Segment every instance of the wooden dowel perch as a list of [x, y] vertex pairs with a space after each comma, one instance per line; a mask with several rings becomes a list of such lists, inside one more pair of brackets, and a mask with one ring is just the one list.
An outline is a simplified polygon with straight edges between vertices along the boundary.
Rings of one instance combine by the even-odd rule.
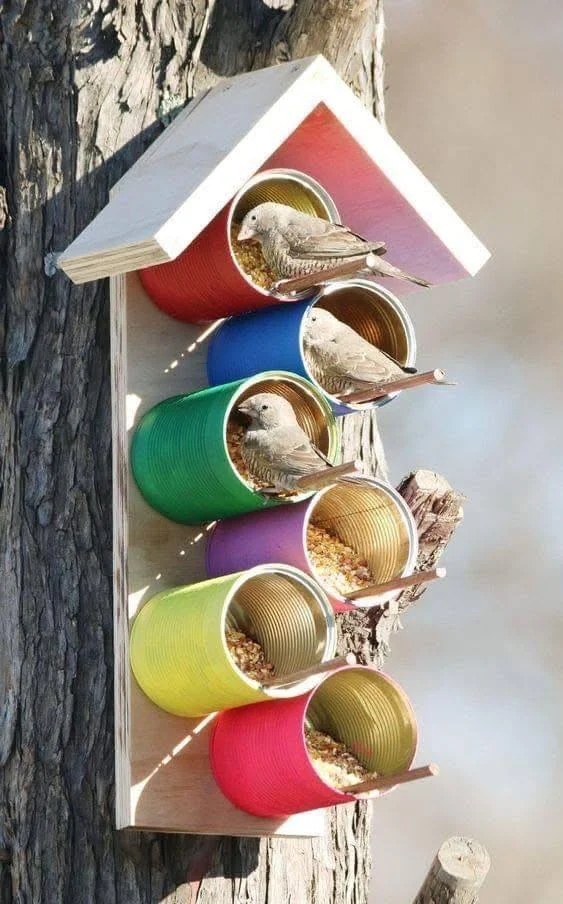
[[336, 481], [339, 477], [343, 477], [355, 473], [358, 469], [355, 461], [351, 461], [335, 466], [320, 470], [312, 474], [302, 477], [297, 480], [295, 485], [298, 490], [314, 490], [323, 488]]
[[345, 656], [322, 662], [295, 672], [285, 676], [273, 677], [261, 682], [262, 687], [270, 687], [281, 686], [295, 683], [316, 675], [328, 673], [347, 665], [357, 665], [357, 660], [355, 654], [350, 653]]
[[392, 775], [379, 777], [353, 785], [347, 786], [343, 786], [340, 790], [350, 793], [366, 793], [371, 791], [382, 790], [402, 784], [405, 784], [422, 778], [436, 776], [439, 772], [439, 767], [435, 764], [430, 764]]
[[413, 388], [428, 384], [456, 385], [445, 381], [445, 374], [443, 370], [439, 369], [435, 370], [406, 376], [363, 390], [356, 391], [342, 396], [340, 398], [342, 402], [347, 403], [351, 402], [356, 403], [373, 401], [390, 393]]
[[444, 578], [447, 573], [445, 567], [441, 567], [422, 572], [416, 572], [412, 574], [394, 579], [382, 584], [376, 585], [371, 585], [352, 592], [347, 595], [347, 600], [352, 601], [367, 598], [381, 596], [389, 592], [402, 590], [420, 584], [424, 584], [436, 580]]
[[277, 292], [287, 295], [304, 291], [319, 286], [332, 279], [353, 275], [361, 270], [368, 269], [371, 261], [376, 256], [370, 253], [361, 258], [344, 262], [332, 268], [298, 277], [278, 281], [274, 287]]

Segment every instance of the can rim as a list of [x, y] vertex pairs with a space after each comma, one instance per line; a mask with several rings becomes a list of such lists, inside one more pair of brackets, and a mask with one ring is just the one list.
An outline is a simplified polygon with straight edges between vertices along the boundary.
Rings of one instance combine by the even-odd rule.
[[336, 223], [340, 222], [340, 216], [335, 203], [329, 193], [318, 181], [308, 174], [302, 171], [289, 168], [272, 168], [257, 172], [241, 187], [233, 199], [229, 207], [226, 225], [228, 246], [232, 261], [240, 274], [247, 284], [261, 295], [267, 298], [273, 298], [281, 302], [288, 302], [305, 299], [310, 295], [310, 290], [288, 295], [265, 289], [253, 283], [241, 267], [233, 251], [231, 243], [231, 228], [233, 215], [237, 205], [241, 198], [248, 189], [270, 178], [279, 178], [283, 180], [300, 182], [316, 194], [319, 201], [324, 205], [329, 222]]
[[[373, 477], [363, 476], [356, 479], [387, 494], [399, 510], [407, 530], [409, 541], [409, 554], [403, 570], [399, 576], [407, 576], [413, 573], [416, 565], [419, 550], [417, 526], [411, 511], [401, 494], [387, 482]], [[327, 589], [326, 584], [318, 576], [308, 552], [307, 541], [307, 529], [316, 504], [322, 496], [335, 487], [333, 485], [316, 492], [307, 505], [302, 522], [302, 545], [304, 555], [312, 575], [329, 596], [341, 602], [346, 603], [356, 608], [376, 608], [398, 596], [401, 591], [392, 591], [377, 598], [375, 603], [368, 605], [349, 600], [334, 589]]]
[[325, 788], [347, 800], [372, 800], [383, 796], [393, 791], [396, 786], [392, 786], [382, 791], [377, 791], [354, 793], [339, 789], [327, 783], [319, 774], [314, 767], [305, 739], [305, 732], [307, 711], [310, 703], [315, 694], [324, 682], [342, 672], [357, 670], [364, 672], [374, 672], [395, 689], [401, 697], [409, 713], [414, 734], [412, 752], [410, 763], [414, 760], [418, 749], [419, 735], [417, 719], [410, 699], [399, 683], [371, 664], [359, 664], [355, 665], [346, 665], [339, 668], [330, 673], [320, 677], [315, 686], [304, 698], [300, 724], [302, 745], [309, 764], [315, 775]]
[[[223, 418], [222, 431], [223, 444], [228, 464], [235, 476], [245, 488], [255, 496], [258, 495], [258, 491], [252, 487], [239, 473], [231, 459], [228, 451], [226, 439], [228, 420], [240, 397], [248, 388], [258, 383], [273, 380], [293, 382], [317, 403], [325, 417], [329, 443], [328, 454], [329, 459], [331, 451], [336, 451], [336, 419], [329, 403], [322, 393], [318, 390], [306, 379], [288, 371], [271, 370], [243, 379], [233, 393], [225, 410]], [[287, 504], [301, 502], [311, 497], [314, 491], [305, 491], [283, 500], [283, 504]]]
[[311, 691], [311, 684], [318, 680], [317, 676], [280, 688], [263, 687], [260, 682], [247, 676], [236, 664], [229, 651], [226, 641], [226, 622], [228, 610], [235, 595], [244, 584], [256, 577], [271, 574], [281, 574], [302, 585], [309, 594], [315, 599], [325, 618], [326, 630], [322, 662], [332, 658], [336, 648], [337, 634], [335, 617], [327, 595], [321, 586], [311, 576], [292, 566], [282, 563], [268, 563], [255, 566], [238, 574], [226, 593], [221, 614], [220, 626], [222, 647], [228, 661], [235, 674], [250, 688], [261, 692], [268, 699], [289, 699]]
[[414, 326], [406, 309], [400, 300], [386, 288], [375, 282], [360, 278], [343, 280], [336, 280], [325, 285], [311, 301], [308, 307], [304, 312], [300, 323], [299, 334], [299, 350], [302, 364], [309, 379], [317, 389], [325, 395], [333, 405], [345, 408], [352, 412], [365, 411], [381, 407], [400, 395], [400, 390], [388, 394], [371, 402], [361, 403], [346, 403], [323, 388], [310, 371], [305, 355], [303, 338], [304, 334], [305, 321], [310, 309], [324, 298], [347, 288], [362, 288], [380, 296], [393, 310], [398, 316], [402, 327], [404, 331], [407, 344], [407, 357], [404, 366], [413, 367], [416, 361], [417, 347]]

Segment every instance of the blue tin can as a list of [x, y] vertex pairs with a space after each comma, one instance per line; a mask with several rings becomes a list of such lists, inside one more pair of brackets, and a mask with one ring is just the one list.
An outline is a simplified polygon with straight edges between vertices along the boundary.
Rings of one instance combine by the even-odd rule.
[[368, 340], [391, 356], [403, 366], [413, 367], [416, 359], [416, 342], [413, 324], [402, 303], [387, 289], [371, 281], [358, 279], [330, 282], [315, 296], [304, 301], [279, 304], [260, 311], [228, 319], [217, 329], [210, 342], [207, 359], [208, 380], [212, 386], [255, 375], [265, 370], [281, 370], [290, 371], [306, 378], [327, 397], [336, 415], [343, 415], [384, 405], [400, 393], [390, 393], [370, 403], [343, 404], [320, 385], [308, 368], [303, 347], [304, 320], [313, 304], [325, 308]]

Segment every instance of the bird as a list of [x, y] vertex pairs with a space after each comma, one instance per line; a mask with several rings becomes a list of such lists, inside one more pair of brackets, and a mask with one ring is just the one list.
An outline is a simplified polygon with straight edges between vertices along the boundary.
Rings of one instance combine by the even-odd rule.
[[417, 373], [416, 368], [402, 366], [394, 359], [379, 348], [366, 340], [352, 328], [340, 320], [327, 310], [314, 305], [307, 312], [303, 328], [303, 348], [306, 361], [313, 377], [326, 391], [337, 395], [386, 383], [405, 375]]
[[386, 251], [385, 242], [367, 240], [356, 234], [346, 226], [332, 223], [321, 218], [304, 213], [286, 205], [273, 202], [264, 202], [249, 210], [244, 217], [237, 237], [239, 242], [252, 241], [260, 243], [265, 262], [275, 273], [278, 279], [293, 278], [321, 272], [349, 261], [358, 260], [359, 266], [366, 255], [371, 254], [372, 258], [369, 268], [377, 276], [404, 279], [425, 287], [431, 286], [428, 281], [404, 272], [381, 258]]
[[244, 432], [240, 447], [241, 455], [252, 477], [271, 485], [275, 491], [296, 491], [299, 478], [313, 474], [317, 471], [325, 471], [331, 464], [324, 454], [317, 448], [299, 424], [294, 410], [290, 402], [282, 396], [267, 392], [260, 392], [244, 400], [236, 409], [250, 422]]

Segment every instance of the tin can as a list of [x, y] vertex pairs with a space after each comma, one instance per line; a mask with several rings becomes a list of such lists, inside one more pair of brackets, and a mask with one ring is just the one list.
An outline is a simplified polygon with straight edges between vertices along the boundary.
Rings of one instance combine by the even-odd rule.
[[258, 204], [268, 201], [286, 204], [306, 213], [318, 216], [332, 222], [338, 222], [338, 212], [330, 196], [317, 181], [305, 173], [290, 169], [272, 169], [259, 172], [246, 183], [234, 198], [175, 260], [137, 271], [148, 296], [162, 309], [178, 319], [189, 322], [204, 322], [265, 307], [279, 300], [293, 301], [296, 296], [287, 297], [267, 290], [251, 280], [241, 267], [234, 252], [231, 235], [233, 226], [241, 222], [246, 213]]
[[234, 410], [245, 398], [262, 391], [277, 393], [290, 401], [302, 428], [330, 460], [334, 461], [338, 451], [338, 433], [335, 419], [325, 397], [302, 377], [281, 371], [270, 371], [250, 378], [167, 399], [159, 403], [144, 415], [134, 435], [131, 450], [131, 466], [136, 483], [147, 502], [159, 512], [174, 521], [189, 524], [198, 524], [307, 498], [312, 492], [300, 494], [281, 500], [276, 497], [264, 498], [240, 475], [231, 459], [227, 444], [227, 425]]
[[327, 310], [365, 339], [397, 361], [402, 367], [413, 367], [416, 360], [416, 339], [413, 324], [405, 308], [398, 298], [382, 286], [365, 279], [358, 278], [329, 283], [312, 299], [291, 304], [280, 304], [264, 310], [230, 318], [224, 322], [214, 334], [208, 348], [207, 369], [210, 386], [249, 376], [269, 368], [289, 370], [305, 377], [327, 396], [336, 416], [382, 406], [397, 396], [399, 392], [390, 393], [369, 403], [342, 404], [334, 394], [327, 391], [316, 378], [307, 362], [303, 344], [304, 322], [312, 307], [317, 306]]
[[368, 771], [387, 776], [409, 768], [414, 758], [417, 744], [417, 728], [413, 709], [405, 693], [394, 681], [370, 666], [354, 666], [343, 668], [327, 676], [310, 693], [288, 700], [265, 703], [258, 707], [247, 706], [237, 710], [223, 713], [217, 718], [210, 744], [210, 762], [216, 782], [224, 795], [238, 808], [254, 815], [270, 818], [283, 818], [295, 813], [341, 804], [352, 803], [360, 798], [380, 796], [381, 792], [360, 795], [337, 789], [325, 782], [314, 768], [305, 740], [305, 727], [312, 727], [344, 743]]
[[273, 699], [282, 699], [300, 694], [312, 687], [318, 679], [312, 678], [283, 687], [264, 688], [236, 665], [228, 650], [225, 635], [227, 627], [241, 631], [258, 641], [278, 676], [285, 676], [334, 656], [336, 633], [333, 614], [325, 594], [310, 577], [289, 566], [270, 563], [242, 573], [160, 592], [143, 606], [133, 624], [130, 645], [131, 666], [137, 682], [148, 697], [162, 709], [179, 716], [194, 717], [220, 710]]
[[[416, 524], [408, 505], [396, 490], [384, 482], [373, 478], [330, 486], [316, 493], [311, 499], [295, 505], [247, 515], [215, 525], [207, 540], [206, 559], [207, 572], [210, 577], [272, 561], [286, 562], [306, 572], [319, 581], [336, 611], [350, 611], [357, 607], [316, 571], [309, 549], [307, 535], [310, 523], [319, 524], [335, 532], [343, 542], [365, 559], [375, 583], [380, 584], [398, 577], [413, 574], [418, 554], [418, 537]], [[369, 601], [369, 605], [380, 605], [398, 596], [400, 591], [383, 593]], [[368, 600], [361, 600], [363, 606], [368, 605]]]

